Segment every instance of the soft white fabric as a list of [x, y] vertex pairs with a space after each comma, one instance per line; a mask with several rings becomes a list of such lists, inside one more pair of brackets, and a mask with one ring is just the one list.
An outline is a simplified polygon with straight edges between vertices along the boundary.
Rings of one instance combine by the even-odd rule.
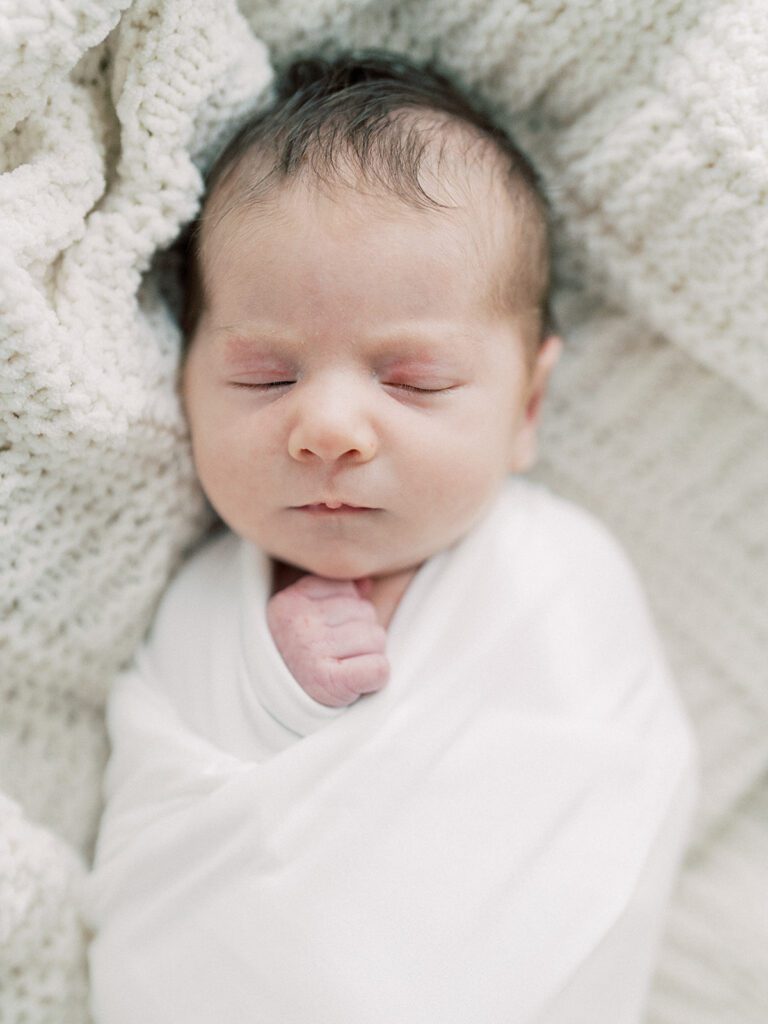
[[190, 560], [165, 596], [147, 645], [113, 690], [107, 710], [113, 753], [107, 772], [107, 803], [88, 895], [93, 929], [91, 973], [95, 1024], [240, 1022], [400, 1024], [550, 1024], [636, 1024], [640, 1022], [670, 887], [689, 835], [697, 782], [693, 739], [632, 570], [608, 533], [584, 512], [524, 479], [512, 478], [485, 518], [461, 542], [422, 565], [389, 626], [390, 680], [384, 690], [339, 710], [315, 703], [291, 677], [269, 635], [265, 612], [270, 590], [269, 558], [227, 532]]
[[271, 79], [267, 51], [278, 56], [323, 42], [389, 45], [422, 56], [433, 53], [491, 100], [533, 155], [550, 189], [557, 219], [558, 306], [568, 343], [544, 411], [542, 457], [534, 475], [599, 514], [626, 546], [642, 577], [703, 752], [704, 798], [672, 910], [649, 1009], [649, 1024], [764, 1024], [768, 1016], [768, 915], [763, 911], [768, 844], [768, 338], [765, 303], [768, 220], [768, 7], [763, 0], [513, 0], [242, 0], [239, 12], [231, 0], [8, 0], [0, 6], [0, 787], [0, 1014], [3, 1024], [85, 1024], [84, 934], [74, 900], [95, 833], [106, 748], [102, 703], [115, 672], [130, 659], [172, 570], [206, 521], [175, 389], [179, 332], [158, 290], [153, 257], [195, 209], [202, 185], [197, 172]]

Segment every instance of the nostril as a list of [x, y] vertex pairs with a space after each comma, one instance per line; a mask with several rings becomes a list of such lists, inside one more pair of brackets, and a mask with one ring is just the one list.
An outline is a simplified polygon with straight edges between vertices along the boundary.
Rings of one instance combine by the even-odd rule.
[[349, 435], [362, 432], [349, 430], [339, 431], [314, 431], [315, 437], [308, 437], [308, 428], [304, 426], [291, 434], [288, 443], [289, 454], [296, 460], [305, 462], [317, 460], [327, 463], [342, 461], [350, 462], [366, 461], [372, 457], [377, 447], [375, 437], [354, 437], [355, 444], [349, 444], [352, 439]]

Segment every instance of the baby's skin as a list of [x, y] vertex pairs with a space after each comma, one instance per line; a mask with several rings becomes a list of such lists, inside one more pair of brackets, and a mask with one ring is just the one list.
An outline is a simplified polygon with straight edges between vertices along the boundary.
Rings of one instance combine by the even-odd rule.
[[327, 706], [340, 707], [352, 704], [363, 694], [375, 692], [385, 686], [389, 673], [389, 664], [385, 653], [386, 629], [379, 623], [375, 606], [369, 598], [372, 587], [372, 580], [335, 580], [309, 574], [275, 593], [267, 604], [267, 621], [277, 648], [291, 673], [309, 696]]

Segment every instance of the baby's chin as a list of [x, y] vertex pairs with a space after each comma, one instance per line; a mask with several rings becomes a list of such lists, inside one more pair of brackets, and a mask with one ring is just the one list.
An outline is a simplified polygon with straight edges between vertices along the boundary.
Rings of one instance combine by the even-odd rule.
[[365, 578], [376, 579], [389, 576], [412, 568], [408, 559], [394, 560], [387, 560], [356, 552], [337, 551], [316, 552], [306, 555], [284, 553], [272, 554], [273, 558], [302, 572], [340, 581], [358, 580]]
[[288, 563], [303, 572], [334, 580], [343, 581], [355, 580], [365, 578], [377, 578], [384, 575], [389, 575], [390, 571], [366, 560], [314, 558], [310, 560], [296, 561]]

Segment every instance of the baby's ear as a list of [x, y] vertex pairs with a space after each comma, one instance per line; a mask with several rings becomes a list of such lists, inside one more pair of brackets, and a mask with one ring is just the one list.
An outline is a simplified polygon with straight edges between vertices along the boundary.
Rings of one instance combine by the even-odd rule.
[[554, 334], [548, 336], [540, 346], [531, 370], [525, 397], [525, 406], [513, 444], [510, 462], [510, 472], [525, 472], [535, 464], [537, 456], [537, 433], [542, 402], [545, 395], [551, 374], [559, 359], [563, 345], [562, 338]]

